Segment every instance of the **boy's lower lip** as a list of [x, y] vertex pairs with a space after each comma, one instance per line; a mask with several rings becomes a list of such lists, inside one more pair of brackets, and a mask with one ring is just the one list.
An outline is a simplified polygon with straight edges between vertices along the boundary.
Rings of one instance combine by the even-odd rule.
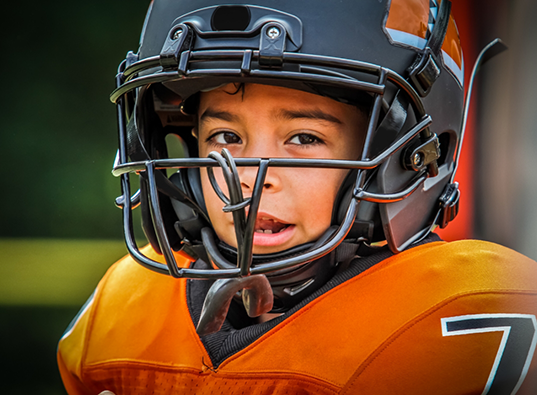
[[283, 244], [292, 238], [295, 230], [295, 225], [290, 225], [281, 231], [277, 233], [268, 234], [255, 232], [253, 240], [253, 245], [258, 246], [277, 246]]

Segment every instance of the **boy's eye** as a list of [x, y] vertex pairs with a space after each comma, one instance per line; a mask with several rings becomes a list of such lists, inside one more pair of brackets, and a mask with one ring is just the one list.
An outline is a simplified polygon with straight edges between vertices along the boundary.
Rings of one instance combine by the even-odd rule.
[[210, 138], [214, 143], [219, 144], [225, 145], [230, 144], [241, 144], [242, 142], [241, 138], [234, 133], [230, 132], [220, 132], [211, 136]]
[[303, 145], [308, 145], [322, 142], [321, 140], [313, 135], [303, 133], [305, 134], [297, 134], [287, 141], [292, 144]]

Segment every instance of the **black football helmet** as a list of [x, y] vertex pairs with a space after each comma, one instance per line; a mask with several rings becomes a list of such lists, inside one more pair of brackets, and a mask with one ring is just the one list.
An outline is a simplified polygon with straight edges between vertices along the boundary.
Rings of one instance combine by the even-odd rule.
[[[453, 180], [463, 117], [463, 69], [462, 52], [449, 0], [381, 0], [377, 1], [347, 0], [336, 3], [322, 0], [238, 0], [230, 4], [217, 0], [154, 0], [149, 8], [137, 53], [130, 52], [120, 65], [111, 99], [117, 105], [120, 145], [112, 173], [121, 177], [122, 194], [115, 203], [123, 209], [125, 238], [130, 255], [140, 264], [152, 270], [179, 278], [217, 279], [206, 300], [207, 321], [200, 330], [201, 334], [217, 330], [230, 299], [240, 293], [251, 317], [268, 311], [283, 312], [327, 282], [338, 266], [356, 255], [366, 254], [372, 243], [385, 241], [395, 254], [424, 238], [437, 225], [444, 227], [457, 215], [459, 191]], [[227, 150], [211, 153], [208, 158], [198, 158], [198, 142], [191, 132], [196, 125], [195, 104], [197, 93], [232, 82], [276, 85], [322, 95], [341, 102], [369, 108], [369, 123], [362, 153], [358, 160], [258, 158], [233, 158]], [[319, 240], [274, 254], [252, 255], [254, 225], [267, 169], [272, 166], [349, 169], [334, 206], [332, 225]], [[237, 250], [218, 241], [206, 211], [198, 169], [206, 166], [214, 189], [233, 216], [238, 245]], [[153, 248], [165, 256], [166, 264], [158, 263], [139, 252], [134, 239], [131, 210], [140, 205], [143, 229]], [[237, 168], [241, 166], [259, 167], [252, 196], [243, 198]], [[181, 249], [195, 259], [204, 259], [213, 269], [179, 268], [173, 252]], [[223, 191], [212, 176], [213, 167], [223, 169], [228, 189]], [[141, 188], [132, 195], [129, 175], [138, 175]], [[173, 141], [181, 153], [171, 153]]]

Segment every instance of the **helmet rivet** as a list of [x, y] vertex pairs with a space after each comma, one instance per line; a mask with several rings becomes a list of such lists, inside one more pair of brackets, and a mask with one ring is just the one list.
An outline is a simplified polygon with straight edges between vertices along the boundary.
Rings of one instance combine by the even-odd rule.
[[272, 38], [270, 39], [274, 39], [276, 38], [281, 34], [280, 29], [274, 26], [273, 26], [269, 28], [266, 33], [268, 37]]
[[418, 153], [415, 153], [412, 159], [414, 167], [420, 167], [423, 163], [423, 156], [421, 152], [416, 152]]
[[179, 29], [175, 30], [172, 36], [173, 41], [174, 40], [177, 40], [182, 34], [183, 33], [183, 29], [181, 28], [177, 28]]

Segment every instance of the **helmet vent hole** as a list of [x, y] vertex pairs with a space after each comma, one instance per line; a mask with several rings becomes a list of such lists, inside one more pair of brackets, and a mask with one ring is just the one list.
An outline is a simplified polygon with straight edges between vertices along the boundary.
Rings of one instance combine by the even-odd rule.
[[242, 6], [219, 6], [213, 13], [211, 20], [211, 26], [214, 31], [244, 31], [250, 23], [251, 16], [248, 7]]
[[449, 133], [443, 133], [438, 136], [440, 147], [440, 156], [437, 160], [438, 166], [440, 166], [445, 163], [448, 154], [450, 150], [450, 140], [451, 138]]

